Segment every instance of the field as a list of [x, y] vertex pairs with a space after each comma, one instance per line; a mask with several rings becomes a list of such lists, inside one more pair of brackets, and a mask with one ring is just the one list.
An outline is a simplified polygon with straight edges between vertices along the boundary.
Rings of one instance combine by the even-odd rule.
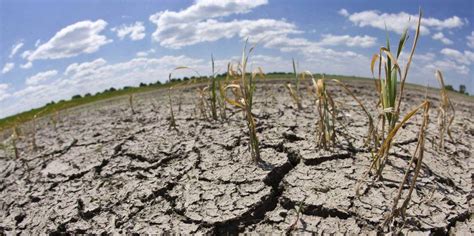
[[[357, 103], [342, 88], [329, 81], [326, 86], [338, 108], [335, 131], [338, 142], [326, 150], [317, 145], [317, 127], [319, 114], [314, 100], [307, 90], [311, 85], [308, 80], [301, 82], [300, 88], [302, 106], [299, 110], [285, 86], [287, 80], [271, 79], [258, 82], [254, 96], [252, 112], [259, 144], [261, 161], [256, 164], [251, 154], [249, 129], [241, 109], [228, 105], [225, 120], [206, 117], [200, 112], [196, 89], [208, 84], [195, 84], [176, 88], [169, 94], [167, 88], [134, 94], [131, 102], [128, 96], [116, 97], [68, 109], [56, 115], [50, 114], [24, 124], [16, 142], [19, 158], [12, 158], [9, 148], [0, 149], [0, 232], [7, 234], [18, 233], [31, 234], [54, 233], [128, 233], [164, 232], [233, 234], [245, 232], [274, 233], [344, 233], [352, 235], [380, 232], [422, 232], [426, 234], [468, 234], [474, 230], [471, 211], [473, 200], [472, 151], [474, 140], [473, 98], [450, 95], [456, 109], [456, 116], [451, 126], [452, 140], [447, 137], [443, 149], [437, 148], [440, 136], [436, 120], [440, 99], [438, 90], [424, 90], [419, 87], [407, 86], [400, 114], [405, 114], [426, 99], [431, 102], [430, 119], [425, 132], [426, 141], [423, 160], [413, 194], [406, 209], [405, 220], [398, 216], [387, 226], [382, 225], [392, 211], [392, 206], [407, 167], [417, 146], [423, 114], [419, 113], [402, 126], [392, 144], [382, 178], [376, 181], [365, 181], [361, 178], [372, 163], [373, 153], [364, 143], [367, 133], [368, 119]], [[372, 81], [346, 79], [347, 87], [363, 102], [373, 117], [377, 117], [378, 94]], [[171, 100], [176, 126], [171, 128], [169, 100]], [[360, 196], [356, 196], [356, 186], [361, 183]], [[404, 194], [410, 190], [407, 184], [401, 189]]]

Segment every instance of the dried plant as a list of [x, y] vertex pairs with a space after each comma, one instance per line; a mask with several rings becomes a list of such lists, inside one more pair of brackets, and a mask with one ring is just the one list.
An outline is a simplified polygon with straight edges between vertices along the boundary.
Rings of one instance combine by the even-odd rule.
[[[408, 28], [406, 28], [401, 36], [396, 53], [396, 57], [390, 52], [390, 42], [388, 36], [387, 37], [386, 47], [381, 47], [379, 53], [374, 55], [371, 62], [371, 71], [374, 76], [374, 67], [376, 62], [378, 61], [378, 77], [376, 80], [376, 87], [379, 94], [380, 113], [379, 120], [381, 120], [380, 132], [374, 140], [374, 150], [385, 150], [385, 152], [375, 158], [378, 162], [375, 168], [377, 172], [376, 175], [378, 178], [382, 178], [382, 172], [389, 154], [391, 143], [387, 143], [388, 148], [381, 149], [380, 144], [386, 142], [385, 132], [390, 133], [394, 128], [400, 116], [400, 106], [402, 102], [404, 87], [408, 72], [416, 47], [420, 31], [422, 13], [420, 9], [417, 28], [412, 48], [403, 72], [397, 61], [402, 52], [403, 49], [408, 38]], [[400, 79], [400, 91], [397, 97], [397, 90], [398, 76]], [[385, 77], [382, 77], [382, 71], [384, 71]]]
[[36, 140], [37, 128], [37, 121], [38, 117], [46, 110], [42, 110], [35, 114], [32, 119], [32, 135], [31, 133], [32, 148], [35, 152], [36, 151], [38, 147], [37, 146]]
[[[228, 74], [227, 72], [225, 81], [217, 81], [218, 86], [219, 90], [219, 94], [218, 101], [220, 109], [220, 114], [221, 118], [223, 121], [227, 119], [226, 111], [227, 107], [226, 100], [226, 91], [225, 87], [227, 86], [229, 79], [229, 72]], [[228, 69], [230, 66], [230, 64], [228, 64]]]
[[[405, 171], [405, 173], [401, 183], [400, 183], [397, 194], [394, 200], [392, 207], [391, 212], [385, 220], [383, 224], [387, 227], [396, 217], [401, 216], [403, 220], [405, 220], [406, 212], [409, 203], [418, 177], [421, 169], [423, 158], [424, 153], [425, 135], [426, 129], [429, 122], [429, 114], [430, 104], [427, 100], [420, 105], [405, 116], [401, 122], [397, 125], [394, 128], [389, 134], [387, 138], [391, 140], [395, 135], [401, 126], [407, 122], [415, 113], [422, 109], [423, 109], [423, 119], [418, 136], [418, 140], [417, 145], [410, 161]], [[416, 162], [413, 172], [413, 176], [410, 178], [411, 182], [409, 185], [409, 189], [404, 199], [403, 203], [399, 207], [399, 202], [402, 198], [403, 190], [405, 185], [408, 181], [411, 167]], [[383, 144], [382, 148], [388, 148], [387, 143]]]
[[[207, 101], [207, 92], [208, 88], [207, 86], [205, 87], [200, 87], [196, 89], [198, 95], [197, 106], [197, 110], [199, 110], [202, 119], [207, 120], [209, 119], [207, 112], [208, 109], [206, 108], [210, 106]], [[211, 114], [212, 116], [212, 113]]]
[[436, 72], [436, 76], [439, 82], [440, 86], [440, 104], [438, 108], [438, 114], [437, 116], [438, 120], [439, 140], [438, 149], [444, 150], [445, 134], [447, 133], [452, 142], [454, 142], [451, 132], [450, 126], [451, 126], [454, 120], [455, 116], [455, 111], [454, 107], [449, 98], [447, 92], [445, 88], [444, 79], [441, 71], [437, 70]]
[[303, 201], [301, 201], [298, 206], [298, 208], [297, 209], [295, 205], [295, 207], [296, 215], [297, 213], [295, 221], [290, 225], [286, 231], [286, 234], [289, 235], [290, 235], [292, 231], [296, 230], [298, 222], [299, 222], [301, 215], [301, 214], [303, 210]]
[[[379, 54], [374, 55], [371, 64], [371, 69], [373, 74], [375, 61], [379, 60], [379, 68], [377, 88], [380, 96], [381, 111], [380, 115], [381, 125], [381, 132], [376, 136], [377, 140], [373, 143], [380, 145], [375, 145], [375, 154], [371, 164], [368, 169], [356, 185], [356, 194], [360, 195], [359, 191], [363, 180], [367, 179], [372, 170], [375, 170], [375, 177], [382, 180], [382, 171], [388, 158], [390, 149], [397, 133], [416, 113], [423, 110], [423, 120], [419, 131], [417, 143], [411, 159], [405, 171], [405, 174], [400, 184], [398, 193], [394, 200], [391, 212], [384, 222], [384, 227], [393, 222], [394, 218], [400, 216], [405, 219], [405, 213], [421, 169], [423, 159], [425, 139], [425, 134], [429, 120], [429, 115], [430, 103], [426, 100], [406, 114], [400, 122], [398, 120], [400, 116], [400, 106], [403, 100], [403, 90], [412, 58], [416, 47], [420, 29], [422, 13], [420, 9], [417, 28], [412, 48], [406, 65], [403, 74], [397, 61], [408, 37], [406, 29], [401, 37], [395, 58], [390, 51], [390, 44], [387, 36], [387, 47], [382, 47]], [[410, 170], [416, 161], [408, 193], [405, 197], [401, 206], [399, 206], [399, 202], [402, 197], [403, 190], [405, 185], [408, 181]], [[397, 80], [397, 75], [401, 78], [399, 95], [396, 94]], [[382, 70], [382, 65], [384, 66], [385, 78], [381, 78]], [[382, 53], [386, 55], [386, 58], [382, 57]], [[388, 135], [385, 136], [385, 128]]]
[[[300, 78], [298, 75], [296, 68], [295, 60], [293, 58], [292, 62], [294, 78], [294, 83], [295, 89], [293, 89], [293, 85], [291, 83], [287, 83], [286, 86], [290, 94], [290, 95], [294, 102], [297, 107], [298, 111], [302, 109], [302, 98], [299, 91], [300, 83]], [[304, 77], [305, 73], [303, 73], [300, 75]]]
[[13, 150], [14, 158], [19, 161], [20, 157], [19, 151], [17, 147], [17, 142], [19, 139], [19, 134], [18, 129], [16, 123], [12, 128], [12, 134], [10, 138], [11, 140], [11, 146]]
[[134, 107], [134, 95], [132, 94], [131, 93], [128, 97], [129, 106], [131, 110], [132, 115], [136, 114]]
[[236, 70], [233, 69], [231, 65], [227, 73], [235, 79], [234, 83], [226, 86], [226, 90], [231, 88], [234, 95], [234, 99], [226, 97], [227, 102], [241, 109], [246, 120], [249, 134], [251, 155], [254, 161], [257, 163], [261, 162], [259, 142], [257, 135], [255, 120], [252, 113], [253, 97], [256, 86], [256, 79], [265, 77], [263, 72], [260, 67], [249, 75], [246, 71], [249, 56], [255, 47], [251, 47], [247, 52], [246, 45], [243, 50], [241, 61]]
[[336, 117], [336, 107], [334, 102], [331, 96], [326, 89], [325, 81], [324, 77], [316, 81], [313, 77], [312, 79], [316, 97], [316, 106], [319, 116], [316, 132], [317, 142], [318, 146], [322, 146], [324, 149], [328, 149], [330, 146], [334, 146], [336, 142], [336, 133], [335, 129]]
[[215, 120], [218, 120], [217, 107], [218, 103], [217, 102], [218, 98], [217, 97], [217, 92], [216, 92], [218, 84], [217, 85], [216, 78], [215, 68], [214, 59], [212, 55], [211, 56], [212, 72], [210, 88], [210, 105], [212, 118]]
[[170, 114], [169, 121], [170, 119], [169, 130], [174, 129], [174, 130], [178, 130], [174, 114], [173, 108], [173, 104], [171, 96], [172, 87], [168, 88], [168, 96], [169, 100]]

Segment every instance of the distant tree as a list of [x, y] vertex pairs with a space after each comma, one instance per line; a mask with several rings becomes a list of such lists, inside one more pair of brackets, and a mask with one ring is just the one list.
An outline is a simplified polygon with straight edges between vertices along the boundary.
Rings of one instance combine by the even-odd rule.
[[83, 96], [79, 95], [74, 95], [73, 97], [72, 95], [72, 100], [77, 99], [79, 99]]
[[58, 103], [64, 103], [66, 101], [64, 100], [59, 100]]
[[190, 79], [188, 77], [184, 77], [183, 80], [184, 81], [188, 81]]
[[47, 102], [46, 106], [53, 105], [56, 103], [53, 101], [52, 101], [48, 103]]
[[445, 85], [445, 89], [449, 91], [455, 91], [453, 87], [451, 86], [453, 85]]
[[142, 83], [139, 84], [139, 87], [146, 87], [148, 85], [146, 84], [142, 82]]
[[87, 93], [83, 96], [86, 97], [88, 97], [93, 96], [89, 93]]
[[155, 84], [157, 85], [161, 85], [162, 84], [158, 79], [158, 82], [157, 80]]
[[127, 90], [132, 88], [134, 88], [130, 86], [126, 86], [122, 88], [124, 89], [122, 90]]
[[466, 86], [462, 84], [459, 86], [459, 92], [463, 94], [466, 94]]
[[112, 87], [107, 91], [109, 92], [113, 92], [117, 90], [113, 87]]

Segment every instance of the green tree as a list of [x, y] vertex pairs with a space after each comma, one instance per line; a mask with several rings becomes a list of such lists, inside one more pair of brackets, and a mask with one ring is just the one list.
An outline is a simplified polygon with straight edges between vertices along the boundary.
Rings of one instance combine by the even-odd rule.
[[459, 86], [459, 92], [463, 94], [467, 93], [466, 92], [466, 86], [462, 84]]

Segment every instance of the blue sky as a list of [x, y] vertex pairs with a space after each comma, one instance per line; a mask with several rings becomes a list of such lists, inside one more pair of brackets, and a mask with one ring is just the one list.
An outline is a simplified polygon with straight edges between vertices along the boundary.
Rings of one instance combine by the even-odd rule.
[[[315, 73], [324, 73], [365, 76], [370, 77], [370, 58], [385, 41], [385, 25], [395, 45], [403, 28], [408, 26], [412, 37], [419, 6], [423, 9], [422, 34], [407, 81], [424, 85], [438, 86], [434, 76], [435, 68], [444, 72], [446, 82], [457, 88], [461, 84], [466, 85], [470, 93], [474, 93], [474, 56], [473, 1], [312, 1], [308, 0], [288, 1], [257, 0], [215, 1], [206, 0], [186, 1], [105, 0], [101, 1], [77, 0], [0, 0], [0, 117], [4, 117], [77, 94], [94, 93], [112, 87], [119, 87], [166, 80], [168, 72], [177, 66], [191, 66], [204, 75], [210, 74], [210, 55], [213, 54], [220, 72], [224, 72], [226, 63], [238, 58], [245, 39], [258, 43], [251, 66], [261, 66], [266, 71], [291, 71], [291, 57], [297, 59], [300, 70], [308, 70]], [[411, 39], [405, 51], [411, 47]], [[400, 60], [406, 60], [406, 53]]]

